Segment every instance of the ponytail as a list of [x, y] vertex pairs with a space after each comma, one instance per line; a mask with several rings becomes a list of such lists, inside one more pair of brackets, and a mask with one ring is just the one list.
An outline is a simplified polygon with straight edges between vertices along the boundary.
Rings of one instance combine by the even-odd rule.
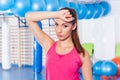
[[74, 45], [76, 49], [79, 54], [83, 54], [84, 57], [85, 53], [84, 49], [81, 44], [79, 39], [77, 27], [76, 28], [76, 29], [72, 31], [72, 40]]

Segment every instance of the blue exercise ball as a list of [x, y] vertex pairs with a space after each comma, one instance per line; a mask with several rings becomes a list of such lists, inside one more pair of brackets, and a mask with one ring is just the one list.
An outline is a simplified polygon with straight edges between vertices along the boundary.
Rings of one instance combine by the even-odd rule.
[[103, 61], [100, 60], [98, 61], [97, 62], [93, 64], [92, 68], [93, 74], [97, 75], [101, 75], [101, 66], [103, 62]]
[[105, 76], [115, 76], [117, 72], [118, 69], [117, 66], [114, 62], [110, 61], [104, 61], [101, 66], [101, 74]]
[[14, 3], [14, 0], [0, 0], [0, 11], [4, 11], [9, 9], [13, 7]]
[[103, 10], [102, 6], [98, 3], [94, 3], [93, 5], [95, 9], [95, 14], [93, 18], [95, 19], [101, 17], [103, 14]]
[[45, 1], [46, 0], [31, 0], [31, 11], [44, 11], [46, 6]]
[[[33, 64], [33, 68], [34, 72], [40, 73], [42, 70], [42, 51], [43, 53], [41, 45], [39, 43], [35, 37], [34, 39], [34, 53], [32, 54], [34, 54], [33, 58], [34, 56]], [[38, 22], [38, 26], [42, 29], [42, 24], [39, 20]]]
[[94, 4], [86, 4], [87, 9], [88, 9], [87, 13], [85, 17], [85, 19], [89, 19], [94, 17], [93, 16], [95, 15], [95, 9], [93, 5]]
[[23, 17], [26, 15], [24, 14], [30, 10], [30, 0], [15, 0], [15, 3], [13, 9], [11, 9], [12, 12], [18, 16]]
[[100, 75], [93, 75], [92, 78], [93, 76], [93, 80], [101, 80]]
[[69, 7], [69, 3], [65, 0], [59, 0], [59, 9], [66, 7]]
[[103, 8], [103, 12], [104, 11], [102, 16], [106, 16], [111, 10], [111, 7], [109, 3], [105, 1], [103, 1], [99, 3]]
[[78, 16], [78, 19], [80, 15], [78, 15], [79, 13], [79, 5], [77, 3], [73, 2], [69, 2], [69, 7], [74, 9], [76, 12]]
[[86, 4], [78, 4], [79, 6], [79, 10], [77, 11], [79, 11], [78, 15], [78, 19], [82, 19], [85, 18], [86, 15], [88, 10], [86, 6], [84, 5]]
[[49, 11], [55, 11], [59, 9], [59, 4], [58, 0], [51, 0], [53, 1], [49, 0], [45, 0], [46, 4], [46, 10]]

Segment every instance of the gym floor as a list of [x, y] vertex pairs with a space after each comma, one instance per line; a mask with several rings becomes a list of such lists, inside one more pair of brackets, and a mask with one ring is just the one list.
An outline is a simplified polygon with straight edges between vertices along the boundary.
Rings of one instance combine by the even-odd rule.
[[18, 66], [14, 65], [13, 64], [10, 70], [4, 70], [3, 71], [2, 66], [0, 63], [0, 80], [45, 80], [45, 70], [44, 66], [43, 69], [41, 73], [37, 73], [33, 72], [33, 70], [32, 66], [22, 66], [20, 69]]
[[[42, 73], [37, 73], [33, 72], [33, 67], [31, 66], [23, 66], [20, 68], [16, 65], [12, 65], [11, 69], [7, 70], [3, 70], [2, 67], [1, 63], [0, 66], [0, 80], [45, 80], [45, 68], [44, 66], [41, 72]], [[93, 80], [101, 80], [99, 76], [94, 76], [93, 74]], [[120, 80], [120, 77], [116, 78], [118, 79], [114, 79], [116, 80]], [[82, 76], [80, 75], [81, 80], [83, 80]], [[104, 79], [107, 80], [115, 80], [113, 79]]]

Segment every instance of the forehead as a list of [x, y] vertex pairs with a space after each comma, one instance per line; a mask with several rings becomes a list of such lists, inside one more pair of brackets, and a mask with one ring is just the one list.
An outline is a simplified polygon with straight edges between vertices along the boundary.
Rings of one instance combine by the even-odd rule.
[[54, 19], [54, 21], [58, 24], [72, 24], [69, 22], [67, 22], [60, 19]]

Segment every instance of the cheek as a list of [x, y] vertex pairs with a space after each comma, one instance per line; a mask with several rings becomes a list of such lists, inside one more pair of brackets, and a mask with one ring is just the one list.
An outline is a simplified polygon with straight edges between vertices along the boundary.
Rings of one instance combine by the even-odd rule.
[[64, 30], [63, 33], [63, 34], [67, 35], [71, 35], [72, 29], [66, 29], [68, 30]]

